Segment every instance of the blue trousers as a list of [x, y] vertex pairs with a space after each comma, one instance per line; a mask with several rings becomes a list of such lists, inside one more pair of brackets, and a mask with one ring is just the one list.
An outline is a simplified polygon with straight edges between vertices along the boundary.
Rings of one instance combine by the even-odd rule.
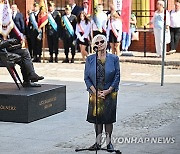
[[129, 46], [130, 48], [131, 42], [132, 34], [135, 30], [135, 28], [131, 28], [129, 33], [125, 32], [123, 32], [122, 39], [122, 50], [128, 50]]

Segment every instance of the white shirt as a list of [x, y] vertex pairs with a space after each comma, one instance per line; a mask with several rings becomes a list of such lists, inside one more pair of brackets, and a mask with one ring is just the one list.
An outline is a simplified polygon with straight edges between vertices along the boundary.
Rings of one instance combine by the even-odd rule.
[[15, 11], [12, 13], [13, 19], [16, 17], [17, 11]]
[[87, 15], [88, 13], [88, 8], [84, 8], [84, 11]]
[[175, 28], [180, 28], [180, 11], [177, 11], [177, 12], [174, 10], [173, 9], [170, 13], [170, 20], [171, 22], [170, 27]]
[[76, 4], [73, 4], [71, 8], [73, 10], [75, 8]]
[[[106, 31], [107, 25], [107, 17], [106, 13], [102, 12], [100, 13], [98, 13], [99, 23], [100, 21], [102, 25], [102, 29], [100, 29]], [[92, 30], [95, 31], [99, 31], [99, 30], [94, 20], [93, 21], [93, 17], [91, 21], [92, 26]]]
[[[79, 25], [77, 22], [76, 29], [76, 34], [78, 39], [84, 38], [82, 39], [87, 38], [88, 38], [89, 35], [91, 30], [91, 26], [90, 21], [87, 25], [85, 22], [86, 21], [81, 21]], [[84, 32], [84, 34], [82, 35], [79, 33]]]
[[113, 27], [113, 29], [117, 35], [118, 37], [117, 36], [117, 41], [121, 41], [122, 33], [122, 20], [120, 19], [115, 19], [117, 20], [111, 19], [108, 20], [107, 33], [106, 31], [107, 35], [107, 41], [109, 41], [110, 32], [112, 29]]
[[35, 16], [37, 16], [39, 12], [40, 11], [36, 11], [35, 13], [34, 11]]
[[67, 18], [69, 18], [71, 17], [71, 14], [67, 15], [66, 14]]

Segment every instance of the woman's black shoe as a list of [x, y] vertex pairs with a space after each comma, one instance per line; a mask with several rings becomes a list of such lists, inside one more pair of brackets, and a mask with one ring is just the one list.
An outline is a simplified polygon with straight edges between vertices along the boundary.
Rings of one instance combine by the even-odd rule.
[[101, 148], [102, 147], [98, 144], [96, 143], [90, 147], [89, 148], [90, 151], [100, 150]]
[[114, 148], [112, 144], [113, 143], [109, 143], [107, 146], [107, 151], [110, 152], [114, 152]]

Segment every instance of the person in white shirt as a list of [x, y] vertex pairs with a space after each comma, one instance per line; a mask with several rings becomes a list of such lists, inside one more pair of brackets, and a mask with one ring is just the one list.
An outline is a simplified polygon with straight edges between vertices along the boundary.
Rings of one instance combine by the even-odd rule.
[[89, 43], [88, 44], [88, 40], [91, 30], [91, 25], [90, 21], [87, 16], [85, 12], [83, 10], [78, 16], [77, 18], [76, 31], [77, 38], [80, 49], [82, 55], [83, 61], [82, 63], [85, 63], [85, 58], [88, 56], [88, 52], [86, 50]]
[[[162, 0], [158, 0], [157, 3], [157, 11], [155, 12], [153, 17], [150, 23], [146, 24], [148, 25], [153, 24], [154, 34], [155, 38], [156, 52], [158, 56], [158, 58], [162, 57], [163, 45], [163, 40], [164, 24], [164, 1]], [[166, 37], [166, 43], [167, 44], [171, 42], [167, 40], [167, 38], [169, 39], [170, 37], [170, 32], [169, 28], [170, 24], [170, 16], [168, 11], [166, 11], [166, 36], [168, 36], [169, 34], [169, 37]], [[165, 44], [165, 52], [166, 50], [166, 46]]]
[[99, 34], [105, 35], [106, 37], [107, 22], [107, 17], [106, 12], [105, 14], [103, 10], [103, 6], [100, 2], [96, 8], [95, 14], [93, 16], [91, 20], [92, 32], [92, 37], [94, 37]]
[[107, 32], [107, 40], [110, 44], [112, 52], [112, 54], [117, 54], [115, 55], [120, 56], [120, 44], [122, 37], [122, 21], [120, 17], [116, 11], [115, 12], [111, 12], [111, 13], [110, 17], [108, 21]]
[[180, 38], [180, 0], [176, 0], [175, 3], [175, 9], [171, 11], [170, 12], [170, 18], [171, 22], [170, 26], [171, 38], [170, 49], [170, 53], [172, 53], [176, 52], [176, 48], [177, 49]]

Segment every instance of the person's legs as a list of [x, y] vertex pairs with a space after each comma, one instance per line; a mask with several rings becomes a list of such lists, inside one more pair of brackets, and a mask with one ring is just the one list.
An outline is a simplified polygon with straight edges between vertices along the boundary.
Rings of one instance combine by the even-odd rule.
[[115, 52], [118, 57], [120, 56], [120, 43], [115, 43]]
[[48, 44], [50, 57], [49, 62], [53, 62], [53, 37], [48, 35], [47, 36]]
[[20, 64], [19, 64], [21, 68], [21, 71], [23, 76], [23, 80], [26, 82], [28, 82], [30, 80], [33, 82], [38, 82], [36, 81], [44, 79], [44, 77], [41, 77], [36, 74], [34, 68], [33, 64], [31, 60], [31, 58], [28, 50], [26, 49], [17, 49], [19, 50], [14, 50], [13, 53], [20, 55], [22, 59]]
[[128, 51], [128, 49], [130, 45], [131, 34], [130, 33], [126, 33], [126, 38], [125, 51]]
[[129, 35], [128, 33], [127, 44], [127, 51], [130, 46], [132, 41], [132, 35], [135, 31], [136, 29], [135, 28], [131, 28], [130, 31]]
[[125, 32], [123, 32], [122, 37], [122, 50], [125, 50], [126, 44], [126, 37], [127, 33]]
[[174, 50], [176, 50], [177, 49], [180, 38], [180, 28], [177, 28], [175, 32], [174, 43]]
[[69, 44], [68, 40], [65, 39], [63, 42], [64, 46], [64, 52], [66, 57], [64, 61], [63, 59], [63, 63], [69, 63], [69, 57], [68, 59], [69, 51]]
[[81, 54], [82, 54], [83, 61], [85, 61], [85, 59], [88, 55], [87, 51], [86, 50], [86, 46], [84, 45], [80, 45]]
[[155, 43], [156, 48], [156, 52], [159, 57], [162, 56], [163, 44], [163, 34], [162, 36], [163, 32], [162, 33], [163, 30], [158, 29], [154, 29]]
[[33, 58], [33, 54], [32, 43], [30, 37], [28, 35], [27, 40], [28, 48], [31, 58]]
[[115, 54], [115, 47], [114, 43], [110, 43], [111, 48], [112, 52], [112, 54]]
[[[99, 145], [101, 145], [102, 135], [103, 128], [103, 124], [101, 124], [95, 125], [97, 124], [94, 125], [96, 136], [96, 143]], [[96, 128], [96, 126], [97, 126], [97, 127]]]
[[111, 139], [113, 128], [113, 124], [105, 124], [105, 132], [109, 135], [110, 139]]
[[36, 31], [34, 31], [36, 30], [32, 31], [31, 38], [32, 47], [33, 51], [33, 62], [37, 62], [37, 53], [38, 55], [37, 50], [38, 50], [37, 47], [37, 35], [38, 35]]
[[175, 50], [175, 33], [174, 28], [172, 28], [170, 27], [171, 40], [170, 45], [170, 50]]
[[114, 148], [111, 142], [112, 133], [113, 129], [113, 124], [105, 124], [106, 140], [107, 146], [107, 150], [110, 152], [114, 150]]
[[42, 39], [40, 40], [37, 39], [37, 52], [38, 58], [38, 62], [41, 62], [42, 48]]
[[97, 150], [95, 149], [99, 150], [101, 146], [102, 137], [103, 125], [104, 124], [96, 124], [98, 125], [94, 124], [94, 127], [96, 135], [96, 139], [95, 144], [94, 144], [88, 148], [91, 150]]
[[72, 56], [71, 63], [74, 63], [75, 51], [75, 45], [73, 44], [73, 40], [71, 40], [71, 52]]
[[55, 55], [55, 62], [58, 62], [58, 52], [59, 44], [59, 40], [58, 35], [55, 35], [55, 37], [53, 37], [53, 43]]

